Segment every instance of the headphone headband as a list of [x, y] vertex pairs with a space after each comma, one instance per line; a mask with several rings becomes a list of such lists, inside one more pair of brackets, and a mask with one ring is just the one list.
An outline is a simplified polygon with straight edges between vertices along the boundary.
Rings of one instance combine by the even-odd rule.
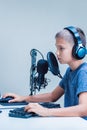
[[76, 28], [72, 26], [67, 27], [63, 28], [66, 29], [71, 32], [77, 43], [78, 44], [82, 44], [81, 37], [80, 39], [79, 33], [78, 33]]

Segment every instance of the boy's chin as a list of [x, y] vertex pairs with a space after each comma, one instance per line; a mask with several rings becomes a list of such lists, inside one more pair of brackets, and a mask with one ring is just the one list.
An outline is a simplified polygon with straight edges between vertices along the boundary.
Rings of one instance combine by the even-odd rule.
[[61, 64], [67, 64], [65, 62], [61, 61], [58, 62]]

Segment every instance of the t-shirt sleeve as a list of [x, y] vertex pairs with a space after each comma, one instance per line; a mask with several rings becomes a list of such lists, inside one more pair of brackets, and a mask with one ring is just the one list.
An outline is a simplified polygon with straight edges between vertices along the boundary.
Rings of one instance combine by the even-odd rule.
[[87, 71], [80, 71], [78, 77], [77, 81], [78, 79], [77, 84], [77, 95], [78, 95], [82, 92], [87, 92]]

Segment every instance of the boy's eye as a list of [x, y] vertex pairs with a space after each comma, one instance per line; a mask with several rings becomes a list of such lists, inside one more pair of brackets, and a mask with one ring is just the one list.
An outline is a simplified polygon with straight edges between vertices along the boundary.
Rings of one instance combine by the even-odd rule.
[[56, 43], [55, 45], [57, 49], [62, 51], [63, 49], [64, 51], [65, 47], [59, 46], [58, 47]]
[[60, 50], [64, 50], [63, 46], [62, 48], [61, 46]]

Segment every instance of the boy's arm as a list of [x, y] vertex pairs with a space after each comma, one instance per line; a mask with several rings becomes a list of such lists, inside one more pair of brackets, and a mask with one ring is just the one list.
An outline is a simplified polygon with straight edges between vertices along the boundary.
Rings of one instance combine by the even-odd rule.
[[75, 106], [63, 108], [57, 109], [53, 110], [55, 109], [49, 109], [48, 117], [49, 116], [58, 116], [62, 117], [60, 116], [65, 117], [75, 116], [75, 117], [79, 116], [80, 117], [87, 116], [87, 92], [82, 92], [84, 93], [79, 94], [79, 104]]
[[39, 94], [31, 96], [24, 97], [27, 98], [25, 100], [28, 102], [53, 102], [58, 100], [64, 93], [64, 91], [61, 87], [57, 86], [53, 91], [49, 93]]
[[4, 98], [10, 96], [11, 96], [15, 99], [9, 100], [9, 102], [18, 102], [22, 101], [31, 102], [53, 102], [57, 100], [63, 95], [64, 91], [61, 87], [57, 86], [53, 91], [53, 92], [48, 93], [40, 94], [29, 96], [30, 95], [26, 96], [22, 96], [12, 93], [7, 93], [3, 95]]

